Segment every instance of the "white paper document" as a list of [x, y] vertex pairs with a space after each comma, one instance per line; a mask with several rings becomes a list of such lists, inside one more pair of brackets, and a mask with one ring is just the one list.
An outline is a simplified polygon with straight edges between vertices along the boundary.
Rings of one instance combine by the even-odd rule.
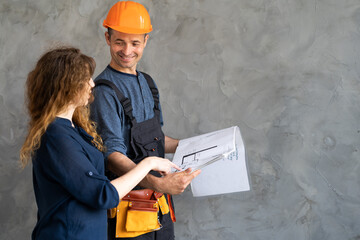
[[173, 158], [173, 162], [179, 166], [184, 170], [190, 167], [194, 170], [202, 168], [202, 172], [192, 181], [191, 185], [193, 196], [197, 197], [204, 196], [246, 191], [250, 190], [249, 178], [246, 163], [246, 157], [244, 144], [241, 136], [240, 129], [236, 126], [189, 138], [180, 140], [179, 144]]

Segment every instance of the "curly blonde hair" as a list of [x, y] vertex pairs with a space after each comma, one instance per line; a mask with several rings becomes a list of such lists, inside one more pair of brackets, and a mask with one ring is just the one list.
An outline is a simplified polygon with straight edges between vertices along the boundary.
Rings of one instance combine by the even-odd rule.
[[[26, 105], [30, 117], [28, 130], [28, 134], [20, 151], [20, 160], [22, 167], [26, 166], [36, 150], [40, 147], [42, 137], [50, 123], [54, 121], [57, 114], [63, 111], [82, 92], [92, 76], [96, 66], [94, 59], [81, 53], [79, 49], [71, 47], [60, 47], [47, 52], [40, 58], [35, 67], [28, 75], [26, 83]], [[100, 151], [104, 151], [104, 148], [101, 137], [96, 133], [96, 126], [94, 122], [90, 120], [89, 115], [90, 111], [88, 105], [76, 108], [72, 120], [76, 125], [82, 127], [87, 133], [93, 137], [93, 143]]]

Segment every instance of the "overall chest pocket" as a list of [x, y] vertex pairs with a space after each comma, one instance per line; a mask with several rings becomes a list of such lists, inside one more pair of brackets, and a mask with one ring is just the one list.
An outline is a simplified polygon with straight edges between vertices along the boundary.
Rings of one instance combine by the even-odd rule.
[[165, 141], [163, 131], [162, 133], [161, 126], [156, 117], [148, 120], [137, 124], [131, 128], [131, 146], [134, 154], [133, 159], [135, 161], [141, 160], [146, 157], [151, 156], [155, 156], [164, 157], [165, 153], [165, 149], [164, 145]]

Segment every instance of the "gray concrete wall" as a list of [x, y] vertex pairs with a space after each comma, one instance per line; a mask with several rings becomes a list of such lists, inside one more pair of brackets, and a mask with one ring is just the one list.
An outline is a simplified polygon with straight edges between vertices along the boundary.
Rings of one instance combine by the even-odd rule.
[[[156, 79], [160, 90], [165, 122], [164, 130], [170, 136], [184, 138], [236, 125], [240, 127], [246, 144], [252, 188], [250, 192], [202, 198], [193, 198], [190, 191], [175, 197], [177, 212], [176, 239], [196, 239], [200, 240], [221, 239], [333, 240], [360, 240], [360, 122], [360, 80], [360, 1], [356, 0], [186, 0], [140, 0], [149, 10], [154, 28], [139, 69], [149, 72]], [[29, 239], [36, 220], [36, 207], [32, 188], [31, 165], [21, 172], [18, 168], [18, 153], [26, 132], [26, 115], [23, 103], [24, 81], [40, 55], [48, 48], [58, 44], [72, 44], [97, 60], [97, 75], [109, 62], [109, 51], [103, 36], [102, 20], [115, 1], [89, 0], [34, 1], [20, 0], [0, 0], [0, 231], [0, 239]]]

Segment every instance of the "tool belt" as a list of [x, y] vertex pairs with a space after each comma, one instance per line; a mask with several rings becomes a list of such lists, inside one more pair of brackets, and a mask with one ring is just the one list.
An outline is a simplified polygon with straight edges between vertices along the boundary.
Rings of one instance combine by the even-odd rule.
[[171, 213], [172, 220], [175, 221], [173, 209], [170, 202], [170, 208], [163, 193], [159, 193], [149, 189], [143, 189], [141, 190], [135, 190], [131, 191], [123, 197], [118, 206], [109, 210], [108, 215], [109, 218], [116, 218], [116, 231], [115, 229], [116, 238], [124, 238], [135, 237], [150, 232], [158, 230], [162, 227], [159, 221], [158, 214], [160, 210], [163, 215]]

